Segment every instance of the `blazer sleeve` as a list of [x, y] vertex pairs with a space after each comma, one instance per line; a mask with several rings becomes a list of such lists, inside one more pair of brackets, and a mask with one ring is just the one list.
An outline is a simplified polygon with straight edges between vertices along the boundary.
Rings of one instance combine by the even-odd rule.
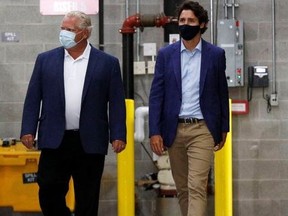
[[226, 68], [226, 62], [225, 51], [221, 49], [221, 53], [219, 56], [219, 91], [221, 103], [222, 128], [222, 132], [229, 132], [229, 94], [226, 76], [225, 72]]
[[154, 135], [161, 135], [161, 118], [163, 110], [164, 94], [164, 75], [165, 59], [163, 49], [160, 49], [158, 53], [155, 67], [154, 78], [151, 86], [149, 98], [149, 137], [153, 136]]
[[41, 72], [41, 55], [38, 55], [35, 64], [30, 81], [28, 87], [26, 97], [24, 103], [24, 105], [22, 117], [22, 124], [20, 137], [27, 134], [31, 134], [35, 136], [37, 128], [39, 116], [41, 102], [42, 98], [41, 81], [40, 77], [41, 75], [40, 70]]
[[109, 116], [110, 136], [110, 140], [111, 144], [113, 140], [121, 140], [125, 142], [126, 142], [126, 112], [125, 97], [123, 84], [121, 76], [120, 66], [118, 60], [115, 60], [110, 79], [109, 96]]

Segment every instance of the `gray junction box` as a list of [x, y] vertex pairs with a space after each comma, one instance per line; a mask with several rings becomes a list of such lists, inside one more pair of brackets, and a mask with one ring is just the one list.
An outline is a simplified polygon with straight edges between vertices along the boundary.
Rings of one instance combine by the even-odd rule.
[[244, 44], [243, 40], [244, 38], [243, 25], [243, 21], [239, 20], [231, 19], [225, 19], [217, 21], [217, 45], [225, 50], [226, 56], [226, 75], [227, 79], [228, 87], [244, 86]]

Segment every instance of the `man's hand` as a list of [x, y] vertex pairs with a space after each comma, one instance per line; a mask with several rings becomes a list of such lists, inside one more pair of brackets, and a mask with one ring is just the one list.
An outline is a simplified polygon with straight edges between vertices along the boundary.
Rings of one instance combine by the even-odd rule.
[[34, 136], [31, 134], [26, 134], [28, 135], [24, 135], [21, 137], [21, 141], [28, 149], [32, 149], [34, 146]]
[[154, 135], [150, 137], [150, 145], [153, 152], [159, 156], [161, 156], [163, 153], [165, 149], [164, 148], [163, 140], [161, 136], [159, 135]]
[[222, 133], [222, 141], [214, 147], [214, 151], [218, 151], [223, 148], [226, 141], [227, 133]]
[[120, 140], [115, 140], [112, 142], [112, 146], [115, 153], [119, 153], [125, 149], [126, 145], [126, 143]]

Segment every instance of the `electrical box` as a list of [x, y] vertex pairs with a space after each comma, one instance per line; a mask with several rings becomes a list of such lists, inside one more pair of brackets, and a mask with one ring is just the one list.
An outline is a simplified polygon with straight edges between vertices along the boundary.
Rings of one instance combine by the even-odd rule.
[[143, 43], [143, 56], [156, 56], [156, 43]]
[[146, 74], [145, 61], [136, 61], [138, 62], [134, 62], [134, 75], [141, 75]]
[[244, 34], [243, 21], [239, 20], [231, 19], [225, 19], [223, 20], [219, 20], [217, 24], [217, 45], [225, 50], [226, 56], [226, 75], [228, 86], [229, 87], [245, 86], [244, 85]]

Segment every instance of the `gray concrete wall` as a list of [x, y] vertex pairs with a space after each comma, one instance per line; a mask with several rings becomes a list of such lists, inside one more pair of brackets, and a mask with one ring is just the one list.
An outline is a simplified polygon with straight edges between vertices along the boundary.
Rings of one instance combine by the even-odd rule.
[[[288, 214], [288, 168], [287, 154], [288, 150], [287, 116], [288, 96], [287, 55], [288, 33], [288, 4], [286, 0], [277, 0], [276, 5], [276, 80], [279, 97], [279, 107], [273, 107], [271, 112], [267, 114], [267, 103], [263, 98], [261, 89], [253, 89], [253, 98], [249, 105], [249, 115], [233, 115], [233, 207], [235, 216], [261, 216], [266, 215], [283, 216]], [[0, 137], [19, 137], [23, 102], [37, 53], [50, 49], [59, 45], [58, 38], [60, 22], [63, 16], [42, 16], [39, 11], [39, 0], [0, 0], [0, 32], [17, 32], [20, 38], [20, 42], [0, 42]], [[270, 0], [237, 0], [240, 6], [236, 11], [236, 17], [244, 21], [245, 39], [245, 74], [249, 65], [267, 65], [272, 72], [272, 44], [271, 23], [272, 17]], [[105, 0], [104, 18], [105, 51], [118, 57], [122, 63], [122, 35], [118, 32], [126, 16], [125, 0]], [[117, 215], [117, 163], [115, 153], [109, 151], [103, 176], [99, 215]], [[140, 216], [156, 215], [155, 211], [157, 202], [155, 191], [145, 191], [141, 188], [136, 188], [136, 214]], [[139, 143], [135, 143], [135, 182], [147, 173], [156, 171], [151, 161]], [[148, 98], [152, 75], [135, 76], [135, 107], [148, 105]], [[162, 28], [146, 28], [139, 34], [140, 42], [140, 60], [144, 60], [142, 53], [142, 43], [157, 42], [157, 49], [164, 45]], [[145, 0], [140, 2], [140, 14], [155, 14], [163, 11], [163, 0]], [[235, 99], [247, 99], [246, 90], [247, 85], [243, 87], [230, 88], [230, 98]], [[92, 16], [94, 29], [90, 42], [98, 48], [98, 16]], [[129, 1], [129, 16], [136, 13], [136, 1]], [[219, 1], [219, 13], [218, 18], [224, 18], [222, 6], [223, 2]], [[201, 4], [210, 10], [210, 0], [202, 0]], [[271, 94], [271, 85], [264, 90], [264, 94]], [[204, 39], [210, 40], [210, 29], [204, 35]], [[12, 215], [11, 211], [1, 212], [0, 214]], [[147, 137], [144, 142], [145, 146], [149, 148]], [[137, 34], [133, 37], [136, 41]], [[13, 215], [25, 215], [19, 213]]]

